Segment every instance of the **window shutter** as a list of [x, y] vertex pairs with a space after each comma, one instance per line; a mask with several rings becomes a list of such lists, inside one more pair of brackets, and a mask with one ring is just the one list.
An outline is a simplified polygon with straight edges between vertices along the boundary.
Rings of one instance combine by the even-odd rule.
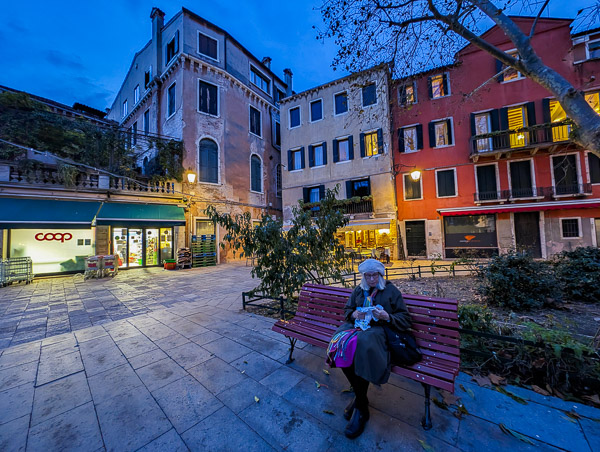
[[351, 181], [347, 181], [345, 182], [346, 186], [346, 193], [347, 199], [351, 198], [353, 194], [353, 192], [352, 188], [353, 182]]
[[303, 201], [306, 203], [310, 202], [310, 189], [307, 187], [303, 187]]
[[[503, 64], [500, 60], [495, 60], [496, 62], [496, 74], [500, 73], [503, 69], [504, 65]], [[499, 82], [499, 83], [504, 81], [504, 74], [500, 74], [497, 78], [497, 82]]]
[[446, 120], [447, 126], [448, 140], [448, 144], [451, 145], [453, 144], [453, 135], [452, 122], [451, 118]]
[[436, 143], [435, 138], [435, 127], [434, 122], [430, 122], [428, 125], [429, 139], [429, 144], [431, 148], [435, 148]]
[[293, 166], [293, 162], [292, 158], [293, 158], [291, 149], [287, 151], [288, 157], [288, 163], [287, 168], [288, 166], [288, 171], [291, 171], [295, 169]]
[[315, 162], [314, 153], [314, 148], [311, 144], [310, 146], [309, 144], [308, 149], [309, 167], [314, 167], [315, 165], [314, 160]]
[[531, 126], [536, 124], [535, 103], [536, 102], [529, 102], [526, 104], [527, 116], [527, 126]]
[[508, 128], [508, 108], [504, 107], [500, 109], [499, 110], [499, 120], [500, 130], [504, 131], [509, 129]]
[[446, 96], [450, 94], [449, 87], [448, 73], [444, 73], [443, 76], [443, 85], [444, 95]]
[[377, 142], [378, 150], [377, 148], [378, 154], [383, 154], [384, 152], [384, 145], [382, 129], [380, 128], [378, 129], [377, 130]]
[[423, 141], [423, 129], [422, 124], [418, 124], [416, 127], [417, 137], [417, 149], [423, 149], [424, 146]]
[[400, 105], [406, 105], [407, 101], [406, 90], [406, 85], [404, 85], [399, 88], [399, 97]]
[[348, 138], [349, 159], [349, 160], [353, 160], [354, 158], [353, 136], [354, 135], [350, 135]]
[[550, 103], [550, 99], [546, 98], [544, 98], [543, 100], [542, 98], [543, 116], [543, 122], [546, 124], [551, 122]]
[[476, 134], [475, 113], [471, 113], [470, 116], [471, 135], [471, 136], [475, 136]]
[[319, 188], [319, 201], [323, 200], [325, 197], [325, 187], [324, 185], [320, 185]]
[[367, 177], [368, 185], [368, 189], [367, 191], [369, 197], [371, 194], [371, 188], [370, 177], [371, 176]]
[[301, 156], [301, 168], [304, 169], [305, 167], [305, 155], [304, 148], [303, 146], [300, 150]]
[[322, 144], [323, 150], [323, 164], [326, 165], [327, 165], [328, 161], [327, 160], [327, 142], [323, 142]]
[[360, 135], [360, 147], [361, 157], [365, 157], [366, 153], [365, 152], [365, 135], [366, 134], [362, 133]]
[[490, 112], [491, 127], [492, 131], [498, 131], [502, 129], [500, 129], [499, 114], [499, 109], [495, 109], [491, 111]]
[[433, 99], [433, 92], [432, 88], [431, 75], [427, 80], [428, 88], [429, 98], [432, 99]]
[[174, 41], [174, 52], [176, 55], [179, 51], [179, 30], [177, 30], [175, 34]]
[[333, 162], [337, 163], [338, 161], [339, 163], [339, 146], [338, 141], [339, 140], [335, 139], [333, 141]]
[[398, 130], [398, 146], [400, 154], [405, 152], [405, 146], [404, 133], [404, 129], [400, 128]]

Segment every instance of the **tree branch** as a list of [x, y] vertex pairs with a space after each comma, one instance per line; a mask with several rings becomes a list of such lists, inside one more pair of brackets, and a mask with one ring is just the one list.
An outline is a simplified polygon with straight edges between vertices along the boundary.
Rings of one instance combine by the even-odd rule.
[[532, 25], [532, 27], [529, 35], [529, 39], [531, 39], [533, 37], [538, 20], [549, 2], [549, 0], [546, 0], [542, 6]]
[[380, 23], [388, 24], [390, 26], [396, 26], [400, 28], [405, 28], [409, 25], [429, 21], [436, 21], [436, 18], [433, 16], [420, 16], [422, 17], [411, 18], [401, 22], [391, 20], [387, 20], [379, 19]]

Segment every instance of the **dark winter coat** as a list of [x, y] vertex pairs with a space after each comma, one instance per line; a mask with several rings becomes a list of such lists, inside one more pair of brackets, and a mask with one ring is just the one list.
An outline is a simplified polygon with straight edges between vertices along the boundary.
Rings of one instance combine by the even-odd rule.
[[[381, 305], [390, 316], [390, 323], [381, 320], [377, 321], [371, 321], [370, 328], [365, 331], [360, 331], [357, 337], [357, 346], [354, 358], [355, 374], [375, 384], [383, 384], [388, 381], [391, 367], [389, 353], [382, 324], [389, 326], [399, 331], [407, 331], [411, 326], [409, 314], [400, 292], [391, 282], [387, 281], [384, 290], [378, 291], [372, 305]], [[363, 290], [359, 285], [352, 293], [345, 307], [345, 314], [346, 322], [341, 325], [337, 331], [345, 330], [354, 328], [354, 320], [351, 316], [357, 307], [362, 307], [365, 299]]]

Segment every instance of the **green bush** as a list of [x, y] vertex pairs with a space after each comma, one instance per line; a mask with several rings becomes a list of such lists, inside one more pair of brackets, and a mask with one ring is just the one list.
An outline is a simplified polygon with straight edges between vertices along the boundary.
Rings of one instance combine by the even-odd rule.
[[600, 302], [600, 248], [592, 247], [579, 247], [572, 251], [565, 251], [555, 256], [553, 261], [556, 277], [566, 298], [572, 301], [582, 301], [592, 303]]
[[494, 331], [495, 322], [493, 318], [493, 313], [485, 306], [473, 304], [461, 305], [458, 306], [458, 313], [459, 323], [461, 328], [469, 330], [489, 333]]
[[513, 252], [507, 254], [494, 257], [487, 266], [482, 269], [479, 275], [482, 279], [482, 284], [480, 288], [481, 293], [489, 304], [517, 310], [528, 310], [552, 304], [554, 299], [560, 298], [560, 289], [551, 267], [549, 263], [533, 260], [528, 254]]

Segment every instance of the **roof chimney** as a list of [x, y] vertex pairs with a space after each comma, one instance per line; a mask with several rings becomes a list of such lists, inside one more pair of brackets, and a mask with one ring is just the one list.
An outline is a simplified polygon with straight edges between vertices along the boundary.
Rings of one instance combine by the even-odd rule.
[[286, 85], [286, 97], [288, 97], [292, 95], [293, 91], [293, 85], [292, 87], [293, 81], [292, 79], [293, 75], [291, 69], [287, 68], [285, 69], [284, 70], [284, 81]]
[[162, 29], [164, 25], [164, 19], [165, 13], [157, 7], [153, 7], [151, 11], [150, 17], [152, 21], [152, 44], [154, 52], [154, 61], [153, 76], [159, 76], [162, 72]]
[[269, 69], [271, 69], [271, 64], [272, 58], [267, 56], [268, 57], [264, 57], [261, 61], [261, 63]]

